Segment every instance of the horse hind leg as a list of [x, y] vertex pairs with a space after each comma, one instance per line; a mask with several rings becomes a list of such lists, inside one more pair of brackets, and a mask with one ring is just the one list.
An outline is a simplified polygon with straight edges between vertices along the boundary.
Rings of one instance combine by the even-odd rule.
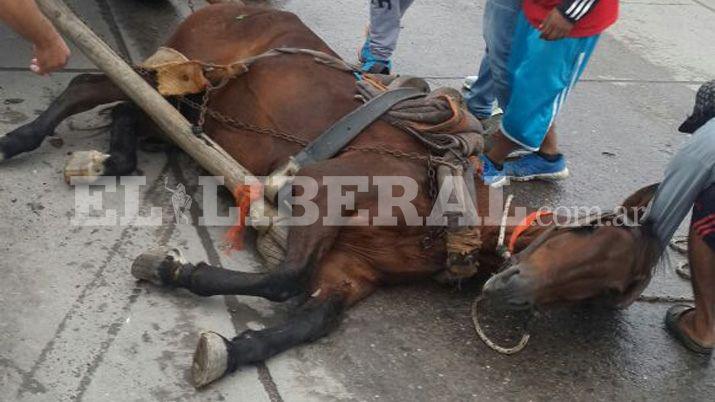
[[112, 122], [110, 130], [110, 140], [109, 151], [105, 153], [94, 150], [74, 152], [65, 166], [64, 172], [65, 180], [69, 185], [70, 181], [74, 183], [92, 183], [102, 176], [119, 176], [131, 174], [137, 168], [137, 127], [141, 112], [134, 104], [124, 102], [114, 106], [111, 112]]
[[0, 161], [11, 158], [22, 153], [32, 151], [40, 146], [45, 137], [53, 133], [56, 128], [66, 117], [89, 110], [99, 105], [127, 99], [126, 95], [104, 75], [96, 74], [83, 74], [75, 77], [57, 99], [52, 102], [48, 108], [33, 121], [16, 129], [0, 138]]
[[193, 385], [198, 388], [202, 387], [222, 377], [235, 371], [241, 366], [261, 362], [292, 347], [308, 342], [312, 342], [325, 336], [339, 323], [344, 307], [344, 301], [337, 297], [326, 300], [311, 300], [294, 313], [290, 319], [276, 326], [260, 331], [247, 330], [230, 340], [214, 332], [201, 332], [193, 359], [191, 372]]
[[273, 327], [257, 331], [247, 330], [230, 340], [214, 332], [203, 332], [199, 338], [192, 365], [192, 383], [198, 388], [206, 385], [234, 371], [244, 365], [260, 362], [293, 347], [322, 338], [338, 326], [343, 312], [346, 308], [372, 293], [376, 286], [373, 268], [367, 264], [341, 252], [332, 251], [322, 260], [310, 287], [313, 294], [306, 303], [286, 321]]

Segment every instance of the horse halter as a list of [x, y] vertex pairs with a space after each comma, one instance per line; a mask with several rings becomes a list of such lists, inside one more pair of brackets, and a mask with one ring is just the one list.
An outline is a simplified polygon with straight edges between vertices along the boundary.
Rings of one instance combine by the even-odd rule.
[[[511, 258], [515, 248], [516, 243], [521, 235], [532, 226], [532, 224], [541, 217], [554, 215], [552, 211], [547, 211], [541, 210], [533, 212], [523, 219], [519, 225], [513, 231], [507, 247], [504, 243], [506, 232], [506, 223], [508, 216], [509, 208], [513, 199], [513, 195], [509, 195], [505, 203], [497, 245], [497, 253], [506, 261]], [[501, 354], [508, 355], [512, 355], [521, 352], [527, 345], [531, 336], [528, 332], [528, 327], [534, 317], [535, 313], [533, 306], [528, 320], [525, 325], [527, 329], [515, 346], [508, 347], [502, 346], [497, 344], [488, 337], [484, 331], [479, 321], [478, 305], [485, 298], [482, 294], [473, 301], [471, 308], [471, 315], [475, 331], [477, 335], [483, 343], [491, 349]], [[579, 219], [571, 225], [562, 226], [561, 228], [572, 228], [571, 229], [595, 225], [597, 221], [603, 221], [610, 218], [610, 222], [619, 217], [627, 217], [624, 213], [623, 215], [613, 212], [602, 213], [596, 213], [588, 215]], [[538, 239], [530, 244], [527, 250], [538, 246], [547, 240], [552, 232], [560, 228], [558, 225], [552, 227], [541, 235]]]

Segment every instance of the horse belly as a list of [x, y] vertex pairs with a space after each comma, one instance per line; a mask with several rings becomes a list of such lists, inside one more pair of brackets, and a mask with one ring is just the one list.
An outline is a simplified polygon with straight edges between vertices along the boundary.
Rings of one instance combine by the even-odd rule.
[[425, 251], [421, 244], [425, 234], [420, 232], [407, 234], [397, 228], [384, 229], [372, 227], [370, 228], [345, 228], [336, 241], [335, 247], [339, 249], [348, 250], [364, 260], [368, 260], [375, 270], [380, 273], [382, 281], [386, 283], [399, 283], [412, 280], [429, 278], [443, 269], [444, 251], [436, 246]]

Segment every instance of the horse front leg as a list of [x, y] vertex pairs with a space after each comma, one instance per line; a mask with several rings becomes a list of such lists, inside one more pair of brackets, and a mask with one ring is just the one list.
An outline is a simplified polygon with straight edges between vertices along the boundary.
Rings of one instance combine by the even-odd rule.
[[64, 172], [65, 180], [69, 183], [72, 177], [85, 183], [92, 183], [100, 176], [121, 176], [130, 174], [137, 168], [137, 127], [141, 112], [136, 106], [130, 103], [120, 103], [112, 108], [111, 115], [112, 121], [110, 131], [110, 143], [108, 152], [104, 153], [96, 150], [74, 152], [66, 164]]
[[252, 273], [235, 271], [213, 266], [202, 262], [195, 265], [187, 262], [178, 249], [158, 248], [146, 252], [138, 257], [133, 264], [131, 271], [135, 278], [148, 281], [156, 285], [184, 288], [200, 296], [227, 295], [243, 295], [260, 297], [273, 301], [281, 302], [306, 292], [306, 287], [289, 272], [278, 271], [266, 273]]
[[74, 77], [68, 86], [37, 119], [16, 129], [0, 138], [0, 161], [11, 158], [22, 153], [32, 151], [40, 146], [45, 137], [52, 134], [57, 126], [66, 118], [72, 115], [86, 111], [100, 105], [127, 99], [126, 95], [104, 75], [94, 74], [83, 74]]
[[118, 176], [131, 174], [137, 167], [137, 154], [138, 132], [139, 120], [142, 115], [142, 111], [137, 106], [132, 103], [121, 103], [113, 108], [112, 113], [113, 123], [110, 132], [110, 142], [108, 154], [109, 156], [104, 165], [104, 175], [111, 176]]
[[370, 265], [342, 252], [330, 251], [320, 264], [310, 287], [313, 296], [298, 311], [292, 314], [290, 319], [276, 326], [259, 331], [247, 330], [230, 340], [214, 332], [205, 332], [200, 335], [192, 365], [192, 383], [198, 388], [206, 385], [236, 370], [243, 365], [261, 362], [277, 354], [296, 346], [322, 338], [336, 328], [345, 309], [373, 292], [376, 287], [375, 271]]

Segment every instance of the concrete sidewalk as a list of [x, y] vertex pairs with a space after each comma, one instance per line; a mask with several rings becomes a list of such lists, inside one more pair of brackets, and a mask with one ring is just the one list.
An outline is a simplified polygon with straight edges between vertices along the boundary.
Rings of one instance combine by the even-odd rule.
[[[337, 333], [308, 346], [296, 348], [255, 367], [246, 368], [198, 393], [186, 381], [198, 331], [206, 328], [229, 334], [269, 325], [287, 316], [289, 308], [250, 297], [197, 297], [186, 292], [165, 290], [134, 282], [128, 269], [136, 254], [159, 243], [180, 246], [192, 261], [203, 260], [241, 271], [261, 269], [251, 252], [227, 254], [222, 238], [225, 229], [173, 223], [169, 192], [163, 187], [166, 178], [171, 188], [182, 182], [200, 205], [199, 169], [181, 153], [140, 153], [139, 166], [148, 183], [141, 192], [143, 212], [150, 207], [163, 207], [165, 224], [159, 228], [123, 226], [91, 227], [73, 226], [75, 194], [61, 179], [67, 152], [107, 148], [106, 118], [94, 111], [68, 119], [37, 151], [0, 164], [0, 308], [0, 400], [56, 401], [61, 400], [154, 401], [177, 400], [285, 401], [320, 400], [710, 400], [715, 390], [715, 378], [710, 359], [694, 357], [666, 335], [661, 326], [666, 304], [637, 303], [622, 313], [582, 308], [549, 310], [532, 326], [532, 342], [522, 354], [509, 357], [497, 355], [475, 339], [468, 311], [475, 289], [460, 292], [429, 284], [386, 289], [350, 311]], [[622, 0], [622, 20], [604, 36], [586, 76], [565, 107], [558, 125], [573, 177], [561, 183], [535, 183], [513, 186], [519, 203], [535, 205], [614, 205], [639, 187], [659, 180], [662, 168], [685, 137], [674, 130], [690, 110], [698, 83], [715, 77], [715, 0]], [[481, 22], [484, 1], [417, 1], [407, 14], [395, 63], [399, 72], [428, 77], [435, 84], [459, 87], [462, 76], [474, 73], [482, 53]], [[136, 62], [152, 52], [188, 10], [186, 1], [73, 0], [68, 2], [106, 41], [126, 57]], [[24, 70], [30, 58], [29, 46], [0, 26], [0, 135], [30, 121], [55, 98], [74, 74], [95, 70], [76, 50], [67, 70], [40, 79]], [[343, 0], [324, 1], [290, 0], [270, 3], [295, 12], [346, 59], [353, 61], [366, 21], [367, 1]], [[655, 296], [691, 297], [690, 285], [668, 270], [662, 270], [645, 293]], [[120, 185], [116, 194], [103, 197], [106, 207], [120, 209], [125, 195]]]

